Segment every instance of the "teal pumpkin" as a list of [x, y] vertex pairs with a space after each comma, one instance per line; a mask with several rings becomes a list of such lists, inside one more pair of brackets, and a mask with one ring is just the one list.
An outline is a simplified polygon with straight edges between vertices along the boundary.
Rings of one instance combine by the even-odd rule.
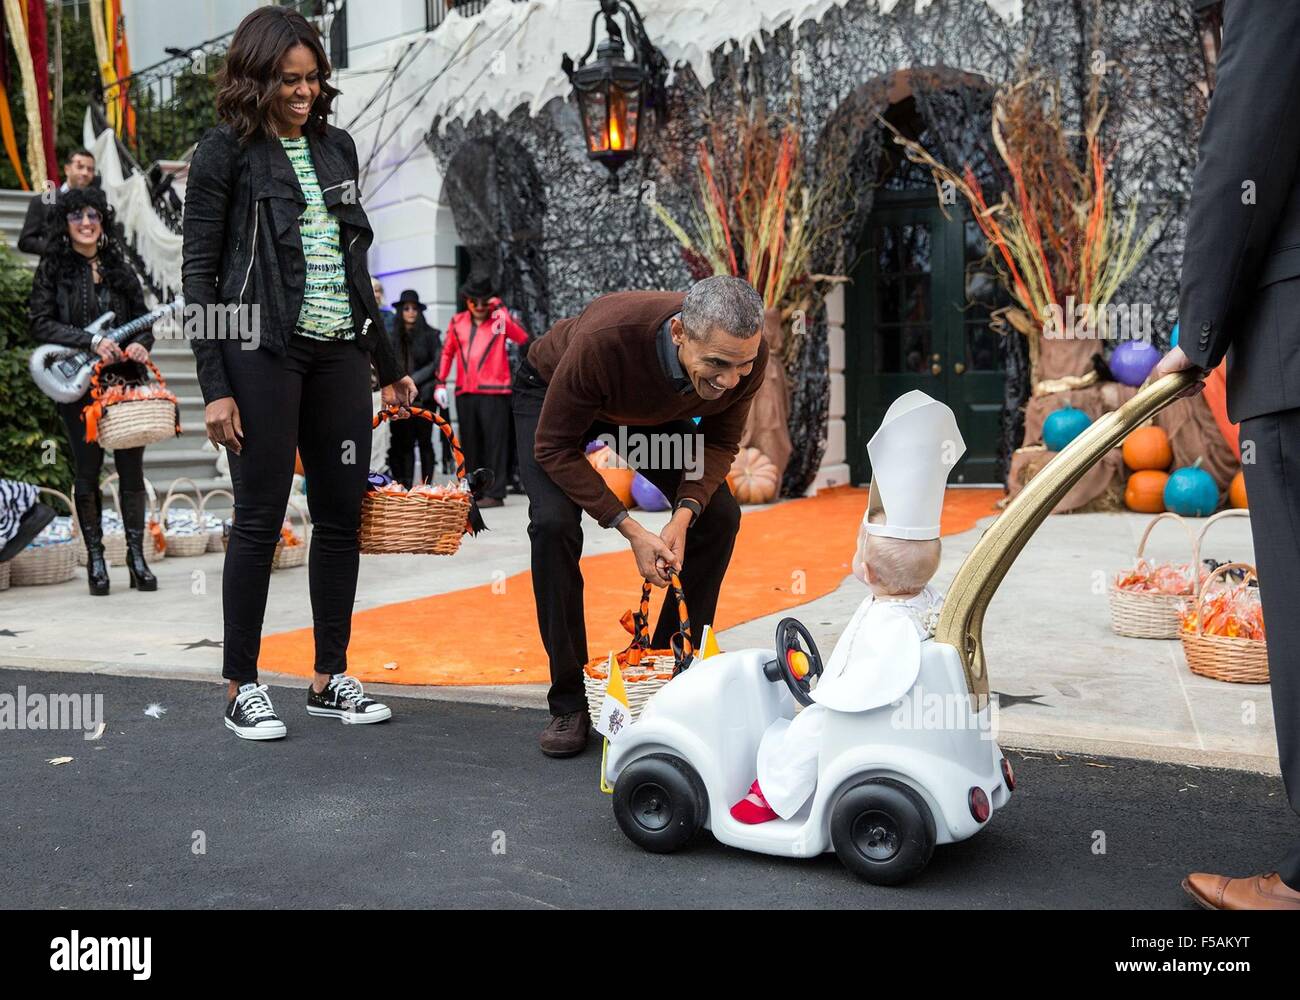
[[1042, 435], [1045, 446], [1051, 451], [1061, 451], [1091, 424], [1092, 420], [1084, 411], [1071, 407], [1065, 407], [1057, 410], [1048, 415], [1044, 422]]
[[1178, 469], [1171, 474], [1166, 484], [1163, 496], [1166, 509], [1183, 516], [1204, 517], [1213, 513], [1218, 506], [1219, 492], [1216, 482], [1208, 472], [1196, 466], [1189, 466]]

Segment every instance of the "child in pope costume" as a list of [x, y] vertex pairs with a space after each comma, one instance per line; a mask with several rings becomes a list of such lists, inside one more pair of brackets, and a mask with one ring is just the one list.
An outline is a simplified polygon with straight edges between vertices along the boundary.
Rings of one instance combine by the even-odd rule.
[[928, 584], [940, 564], [940, 519], [947, 476], [966, 450], [951, 409], [920, 391], [910, 391], [894, 401], [867, 447], [873, 475], [867, 508], [858, 535], [852, 571], [870, 590], [838, 641], [812, 694], [815, 703], [799, 712], [793, 720], [778, 719], [765, 731], [757, 755], [757, 777], [748, 794], [730, 809], [739, 822], [754, 824], [796, 815], [815, 790], [822, 731], [829, 712], [863, 712], [894, 703], [910, 692], [920, 669], [921, 642], [934, 634], [943, 596]]

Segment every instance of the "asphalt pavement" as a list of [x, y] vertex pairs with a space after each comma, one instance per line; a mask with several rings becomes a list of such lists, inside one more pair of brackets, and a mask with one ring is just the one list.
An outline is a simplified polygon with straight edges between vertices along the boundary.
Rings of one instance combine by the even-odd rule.
[[536, 710], [385, 697], [396, 713], [392, 723], [356, 727], [306, 716], [302, 689], [270, 689], [290, 737], [270, 744], [239, 741], [221, 725], [222, 690], [216, 683], [0, 669], [0, 694], [102, 694], [106, 728], [97, 741], [75, 731], [0, 729], [0, 907], [79, 908], [663, 907], [964, 908], [1195, 908], [1178, 883], [1195, 869], [1242, 874], [1269, 867], [1300, 833], [1278, 777], [1115, 758], [1010, 751], [1020, 787], [979, 837], [939, 849], [922, 877], [904, 888], [878, 888], [855, 880], [830, 853], [814, 860], [775, 859], [723, 847], [705, 833], [683, 853], [646, 855], [624, 838], [613, 820], [609, 798], [598, 791], [599, 741], [577, 759], [549, 760], [535, 746], [546, 716]]

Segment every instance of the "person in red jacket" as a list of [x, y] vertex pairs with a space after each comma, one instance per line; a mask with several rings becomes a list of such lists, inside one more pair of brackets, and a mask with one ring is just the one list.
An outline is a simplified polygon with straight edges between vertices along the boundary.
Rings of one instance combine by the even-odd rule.
[[444, 339], [435, 395], [438, 406], [448, 406], [446, 383], [454, 360], [457, 366], [455, 393], [461, 444], [467, 468], [487, 468], [493, 471], [494, 482], [477, 506], [482, 507], [502, 507], [507, 488], [511, 398], [511, 375], [507, 339], [523, 346], [530, 339], [526, 331], [515, 321], [495, 293], [489, 277], [474, 275], [462, 287], [460, 297], [467, 307], [450, 320]]

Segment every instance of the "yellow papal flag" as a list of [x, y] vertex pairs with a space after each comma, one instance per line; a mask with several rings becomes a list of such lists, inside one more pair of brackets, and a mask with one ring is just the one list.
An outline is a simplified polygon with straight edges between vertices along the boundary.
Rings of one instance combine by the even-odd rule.
[[608, 662], [608, 684], [599, 717], [596, 721], [594, 729], [608, 739], [612, 740], [632, 723], [631, 713], [625, 686], [615, 654], [611, 651]]

